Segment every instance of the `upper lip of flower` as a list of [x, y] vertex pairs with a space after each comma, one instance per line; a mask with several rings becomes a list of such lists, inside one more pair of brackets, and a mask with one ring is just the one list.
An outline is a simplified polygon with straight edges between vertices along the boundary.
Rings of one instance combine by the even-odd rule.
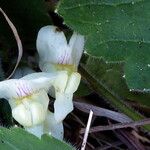
[[[65, 36], [63, 32], [61, 31], [57, 31], [57, 27], [53, 26], [46, 26], [42, 28], [41, 28], [38, 34], [36, 44], [37, 48], [40, 58], [40, 67], [42, 71], [46, 71], [46, 69], [44, 69], [44, 65], [47, 63], [49, 63], [59, 65], [65, 65], [65, 67], [69, 67], [66, 65], [72, 66], [70, 65], [75, 66], [72, 68], [77, 68], [82, 54], [83, 53], [84, 41], [84, 36], [80, 35], [76, 33], [73, 33], [72, 37], [71, 37], [69, 42], [67, 45], [67, 41]], [[56, 67], [56, 71], [58, 69], [59, 71], [59, 68]]]

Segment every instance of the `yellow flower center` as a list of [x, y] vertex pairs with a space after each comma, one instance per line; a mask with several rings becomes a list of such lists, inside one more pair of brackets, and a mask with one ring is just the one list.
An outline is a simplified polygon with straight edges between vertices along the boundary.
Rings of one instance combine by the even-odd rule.
[[75, 65], [63, 64], [55, 64], [55, 68], [59, 71], [63, 70], [68, 72], [69, 76], [72, 72], [77, 72], [77, 69]]

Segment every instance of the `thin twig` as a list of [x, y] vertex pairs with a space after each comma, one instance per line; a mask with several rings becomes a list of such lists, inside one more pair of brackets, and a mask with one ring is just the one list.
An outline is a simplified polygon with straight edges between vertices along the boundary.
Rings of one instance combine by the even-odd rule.
[[90, 109], [89, 119], [88, 117], [87, 127], [86, 127], [84, 136], [83, 141], [81, 148], [81, 150], [85, 150], [87, 140], [89, 132], [92, 119], [93, 115], [93, 111], [91, 110]]
[[112, 148], [118, 149], [121, 150], [121, 148], [117, 147], [123, 144], [121, 141], [117, 141], [115, 142], [109, 144], [111, 145], [106, 145], [99, 147], [96, 148], [96, 150], [106, 150]]
[[150, 144], [150, 139], [149, 139], [146, 137], [140, 135], [134, 130], [131, 131], [131, 132], [136, 138], [140, 140], [144, 143], [146, 143], [146, 142]]
[[[113, 130], [123, 128], [131, 127], [142, 126], [148, 124], [150, 124], [150, 118], [146, 118], [146, 119], [141, 120], [129, 123], [118, 123], [114, 125], [101, 126], [97, 126], [90, 128], [89, 134], [90, 133], [99, 132], [100, 131]], [[81, 135], [82, 134], [85, 132], [85, 128], [82, 128], [80, 131]]]
[[115, 130], [114, 132], [118, 139], [124, 143], [128, 148], [126, 149], [133, 150], [145, 150], [144, 146], [143, 145], [137, 138], [132, 135], [130, 131], [121, 129], [117, 130], [119, 129]]
[[19, 64], [20, 61], [23, 53], [23, 49], [21, 41], [16, 28], [15, 27], [8, 17], [2, 9], [3, 8], [0, 8], [0, 12], [2, 13], [5, 18], [13, 33], [17, 43], [18, 49], [18, 55], [17, 62], [15, 66], [15, 67], [12, 72], [7, 79], [9, 79], [14, 73]]
[[[87, 127], [86, 126], [83, 122], [79, 117], [72, 113], [71, 114], [74, 118], [75, 116], [76, 121], [82, 125], [83, 127]], [[94, 139], [97, 140], [95, 141], [101, 145], [101, 144], [100, 140], [101, 141], [97, 136], [96, 138], [95, 134], [91, 134], [90, 136]], [[93, 119], [92, 120], [93, 122]], [[92, 125], [92, 122], [91, 123]], [[82, 138], [83, 140], [83, 137]]]
[[[87, 147], [90, 148], [91, 150], [95, 150], [95, 146], [93, 146], [90, 142], [86, 142], [86, 149]], [[81, 135], [79, 135], [79, 137], [82, 141], [83, 140], [83, 136]]]

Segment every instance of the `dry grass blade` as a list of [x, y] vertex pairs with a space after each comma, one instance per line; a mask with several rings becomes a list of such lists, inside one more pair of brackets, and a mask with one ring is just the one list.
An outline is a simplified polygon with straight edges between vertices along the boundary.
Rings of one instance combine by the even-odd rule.
[[145, 148], [143, 144], [134, 136], [131, 134], [132, 133], [123, 129], [118, 129], [114, 131], [114, 132], [119, 139], [127, 146], [129, 150], [145, 150]]
[[[86, 127], [86, 126], [83, 122], [79, 117], [72, 113], [70, 114], [75, 118], [78, 123], [84, 127]], [[99, 140], [99, 136], [98, 138], [95, 134], [90, 134], [91, 137], [95, 140], [97, 140], [95, 141], [101, 145], [101, 141]], [[80, 135], [79, 135], [79, 136], [83, 137]], [[93, 118], [92, 121], [94, 120]], [[91, 123], [92, 125], [92, 122]], [[83, 138], [82, 137], [82, 139], [83, 139]]]
[[92, 109], [91, 111], [90, 109], [89, 119], [88, 117], [87, 127], [86, 127], [84, 136], [82, 146], [81, 145], [81, 150], [85, 150], [85, 148], [88, 136], [89, 132], [92, 119], [93, 113]]
[[134, 130], [133, 129], [132, 133], [135, 137], [145, 143], [149, 143], [150, 145], [150, 139], [147, 138], [140, 135]]
[[[105, 126], [97, 126], [90, 128], [89, 134], [90, 133], [99, 132], [100, 131], [113, 130], [122, 128], [133, 127], [133, 128], [138, 126], [147, 125], [145, 124], [150, 124], [150, 118], [146, 118], [148, 119], [144, 119], [142, 120], [129, 123], [118, 123], [114, 125], [113, 124]], [[80, 131], [80, 133], [84, 133], [85, 132], [85, 128], [82, 128]]]
[[78, 102], [74, 102], [75, 107], [80, 110], [84, 112], [89, 113], [89, 110], [93, 110], [94, 115], [97, 116], [103, 116], [109, 118], [118, 122], [124, 123], [128, 122], [132, 122], [132, 120], [127, 116], [121, 113], [120, 113], [113, 111], [103, 108], [102, 108], [88, 104]]
[[17, 31], [15, 27], [8, 17], [2, 9], [3, 8], [0, 8], [0, 12], [2, 13], [5, 18], [13, 33], [15, 37], [17, 43], [18, 49], [18, 57], [17, 62], [15, 66], [15, 67], [12, 72], [7, 79], [9, 79], [14, 73], [17, 67], [18, 66], [22, 56], [23, 50], [22, 44], [19, 36]]
[[121, 141], [117, 141], [115, 142], [109, 144], [111, 145], [106, 145], [99, 147], [98, 147], [94, 150], [107, 150], [111, 148], [115, 148], [117, 150], [121, 150], [121, 148], [117, 147], [123, 144], [122, 143]]

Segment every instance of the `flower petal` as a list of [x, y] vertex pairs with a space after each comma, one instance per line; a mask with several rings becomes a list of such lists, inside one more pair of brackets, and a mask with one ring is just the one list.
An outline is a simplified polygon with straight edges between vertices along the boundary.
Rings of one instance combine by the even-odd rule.
[[32, 124], [32, 120], [30, 111], [27, 110], [23, 104], [21, 104], [19, 105], [13, 109], [12, 110], [12, 115], [16, 121], [20, 123], [21, 125], [26, 126], [31, 126]]
[[69, 78], [69, 80], [67, 84], [67, 86], [65, 92], [66, 93], [74, 93], [77, 89], [80, 83], [81, 77], [81, 75], [79, 73], [75, 72], [76, 73], [72, 73]]
[[[47, 78], [52, 79], [56, 78], [56, 77], [58, 73], [57, 72], [53, 73], [37, 72], [39, 73], [35, 73], [29, 74], [21, 78], [22, 79], [27, 80], [31, 80], [43, 78]], [[63, 71], [62, 70], [62, 72], [63, 72]]]
[[[79, 85], [81, 78], [80, 74], [78, 73], [73, 73], [67, 78], [66, 76], [66, 79], [61, 77], [59, 78], [61, 79], [57, 80], [57, 84], [58, 86], [61, 90], [55, 90], [56, 98], [56, 99], [54, 103], [54, 113], [55, 119], [59, 122], [61, 122], [73, 109], [73, 101], [72, 103], [73, 94], [77, 89]], [[66, 84], [63, 83], [65, 83], [64, 80], [65, 79], [66, 80]], [[58, 89], [57, 87], [56, 89]], [[61, 89], [63, 89], [65, 90], [63, 90]], [[64, 85], [64, 88], [63, 86]], [[60, 87], [61, 85], [61, 88]]]
[[[11, 79], [9, 80], [1, 81], [0, 84], [0, 98], [4, 98], [8, 100], [12, 98], [18, 98], [23, 96], [27, 96], [25, 95], [30, 94], [31, 91], [29, 87], [29, 83], [24, 81], [25, 80]], [[24, 86], [26, 87], [26, 91], [24, 91]]]
[[73, 34], [69, 42], [69, 45], [72, 50], [72, 52], [73, 64], [75, 64], [78, 68], [79, 62], [80, 60], [83, 52], [84, 44], [85, 43], [84, 36], [81, 35], [76, 33], [73, 33]]
[[44, 63], [61, 64], [68, 64], [70, 62], [71, 56], [71, 50], [69, 46], [67, 44], [66, 38], [63, 32], [62, 31], [58, 31], [57, 27], [53, 26], [46, 26], [42, 28], [41, 28], [38, 34], [36, 44], [40, 59], [40, 63], [39, 64], [42, 71], [47, 71], [42, 67], [46, 64]]
[[[64, 90], [64, 88], [66, 85], [67, 72], [65, 71], [58, 71], [60, 72], [50, 73], [35, 73], [27, 75], [25, 77], [18, 79], [13, 79], [2, 81], [0, 83], [0, 98], [4, 98], [8, 100], [12, 98], [18, 98], [23, 97], [29, 95], [30, 95], [34, 92], [41, 90], [48, 90], [52, 85], [56, 86], [56, 89]], [[62, 80], [61, 78], [62, 76]]]
[[30, 86], [34, 89], [37, 90], [35, 89], [40, 89], [38, 90], [43, 89], [47, 90], [53, 85], [54, 85], [55, 82], [57, 78], [58, 77], [62, 75], [62, 77], [64, 73], [65, 74], [67, 73], [64, 71], [59, 71], [61, 72], [49, 73], [44, 73], [44, 72], [29, 74], [31, 75], [27, 75], [24, 77], [20, 79], [26, 80], [30, 82]]
[[42, 124], [30, 127], [25, 127], [25, 130], [38, 137], [39, 137], [40, 139], [43, 134], [43, 122]]
[[49, 99], [46, 92], [44, 91], [40, 91], [37, 93], [35, 93], [29, 97], [25, 98], [21, 99], [23, 100], [18, 100], [21, 102], [18, 104], [17, 105], [14, 99], [10, 100], [10, 105], [12, 109], [12, 115], [16, 121], [17, 121], [22, 125], [26, 127], [34, 126], [38, 124], [41, 124], [45, 119], [47, 112], [48, 107]]
[[4, 81], [0, 82], [0, 97], [3, 98], [7, 99], [7, 100], [15, 98], [20, 98], [30, 95], [35, 92], [41, 90], [48, 90], [48, 89], [51, 85], [49, 80], [44, 79], [36, 80], [38, 79], [31, 81], [22, 80], [10, 79], [12, 80]]
[[44, 62], [40, 61], [39, 64], [40, 69], [44, 72], [45, 72], [49, 73], [58, 71], [57, 67], [55, 66], [57, 65], [53, 65], [55, 64], [48, 62], [46, 62], [42, 61]]
[[73, 109], [73, 104], [72, 100], [73, 96], [73, 93], [69, 94], [71, 93], [57, 93], [56, 91], [56, 99], [54, 103], [54, 115], [57, 122], [62, 122], [65, 118]]
[[52, 112], [48, 111], [47, 114], [47, 116], [44, 122], [44, 133], [49, 133], [47, 134], [51, 135], [60, 140], [63, 140], [64, 132], [63, 126], [62, 122], [58, 123], [55, 119], [54, 114]]
[[68, 76], [67, 71], [65, 71], [61, 72], [63, 71], [59, 72], [58, 76], [57, 76], [56, 80], [55, 80], [53, 85], [55, 89], [55, 92], [64, 92], [67, 84], [68, 78]]

